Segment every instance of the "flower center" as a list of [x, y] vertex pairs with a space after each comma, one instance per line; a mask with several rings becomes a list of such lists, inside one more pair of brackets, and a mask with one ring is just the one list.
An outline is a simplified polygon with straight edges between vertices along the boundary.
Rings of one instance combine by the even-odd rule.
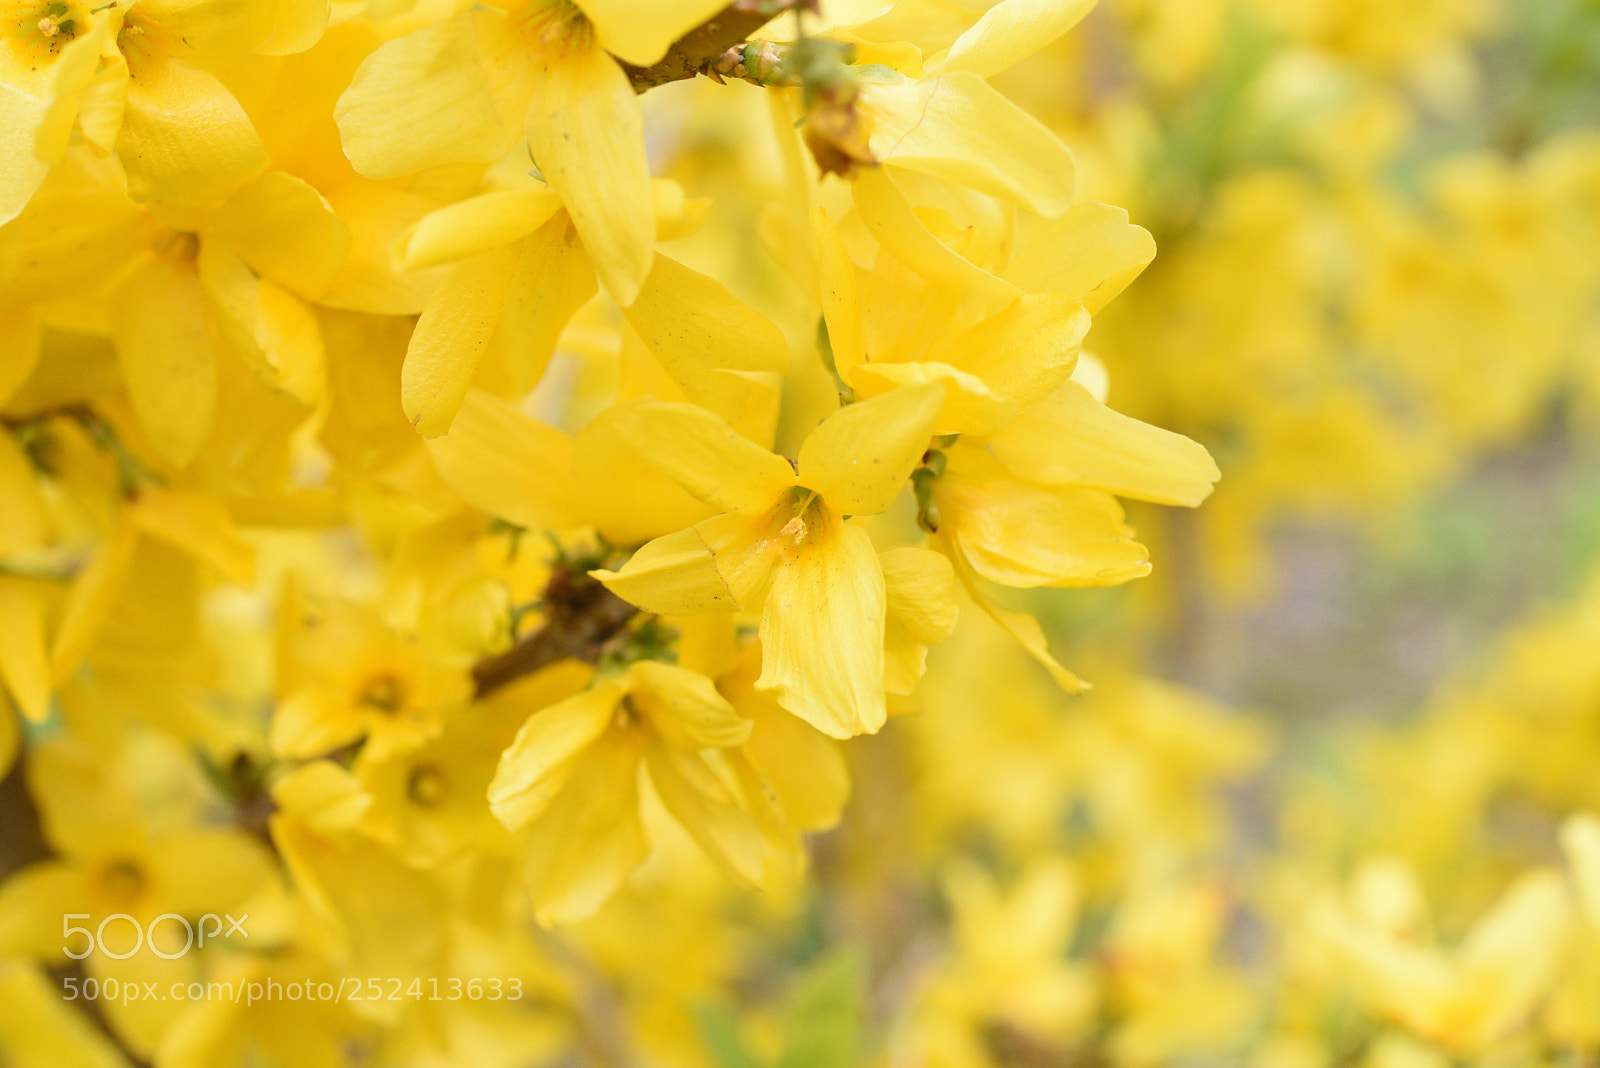
[[147, 881], [142, 868], [137, 862], [130, 859], [119, 859], [108, 865], [101, 874], [100, 885], [107, 898], [119, 903], [128, 903], [136, 899], [144, 889]]
[[423, 764], [414, 767], [410, 772], [407, 783], [407, 796], [413, 803], [425, 808], [436, 808], [446, 799], [448, 792], [448, 781], [442, 770], [437, 765]]
[[405, 705], [407, 694], [404, 682], [394, 672], [380, 672], [368, 678], [362, 686], [358, 694], [357, 703], [374, 709], [386, 715], [394, 715]]

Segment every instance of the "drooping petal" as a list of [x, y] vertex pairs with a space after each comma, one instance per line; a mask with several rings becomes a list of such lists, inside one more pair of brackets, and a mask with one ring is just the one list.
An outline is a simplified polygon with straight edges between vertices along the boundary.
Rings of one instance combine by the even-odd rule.
[[615, 60], [593, 41], [570, 40], [563, 45], [542, 50], [535, 61], [536, 81], [525, 124], [529, 148], [539, 169], [564, 201], [604, 288], [621, 307], [632, 304], [651, 267], [655, 233], [650, 177], [644, 145], [643, 115], [638, 99]]
[[717, 416], [695, 405], [679, 403], [644, 404], [618, 425], [623, 437], [636, 451], [695, 496], [720, 509], [748, 515], [763, 513], [796, 481], [788, 462], [738, 434]]
[[714, 517], [688, 529], [647, 542], [619, 571], [596, 571], [591, 573], [616, 595], [649, 612], [664, 615], [688, 616], [710, 611], [729, 611], [753, 608], [765, 586], [777, 557], [776, 552], [762, 537], [758, 521], [734, 514]]
[[401, 374], [402, 405], [407, 417], [425, 438], [446, 434], [464, 398], [478, 364], [499, 320], [504, 299], [520, 254], [517, 245], [499, 247], [457, 264], [427, 303], [413, 333]]
[[196, 208], [210, 206], [268, 165], [269, 159], [245, 112], [222, 84], [210, 74], [172, 59], [131, 67], [118, 153], [128, 176], [128, 192], [135, 200]]
[[527, 832], [525, 874], [533, 894], [535, 920], [544, 925], [578, 920], [594, 914], [649, 852], [639, 813], [638, 773], [642, 740], [635, 731], [610, 731], [602, 735], [579, 760], [572, 772], [573, 779], [584, 784], [585, 789], [564, 789]]
[[[487, 794], [491, 811], [507, 828], [519, 831], [541, 815], [565, 786], [580, 755], [607, 730], [625, 690], [618, 683], [601, 683], [593, 688], [537, 712], [530, 716], [502, 757]], [[589, 789], [589, 784], [583, 781], [579, 793]]]
[[954, 630], [958, 612], [954, 596], [955, 582], [953, 571], [947, 558], [933, 551], [914, 547], [902, 547], [880, 554], [886, 589], [885, 670], [884, 688], [889, 693], [910, 694], [925, 671], [927, 646], [943, 640]]
[[656, 732], [669, 744], [683, 749], [722, 748], [743, 743], [750, 734], [750, 721], [739, 716], [707, 676], [682, 667], [646, 660], [630, 665], [626, 681], [641, 712]]
[[855, 269], [837, 229], [823, 208], [813, 209], [810, 235], [813, 254], [817, 261], [821, 306], [837, 373], [846, 378], [850, 370], [866, 360], [864, 330], [857, 290]]
[[977, 74], [954, 72], [916, 81], [863, 86], [861, 109], [873, 131], [869, 142], [875, 157], [883, 162], [925, 173], [1011, 202], [1035, 214], [1053, 217], [1066, 213], [1072, 203], [1075, 167], [1070, 151], [1048, 127], [1000, 94]]
[[951, 563], [956, 576], [974, 602], [1009, 634], [1044, 668], [1064, 691], [1070, 694], [1080, 694], [1091, 688], [1089, 684], [1060, 664], [1049, 651], [1047, 639], [1038, 621], [1030, 614], [1000, 608], [981, 592], [972, 569], [948, 536], [941, 533], [938, 540], [941, 548]]
[[885, 593], [883, 576], [872, 541], [863, 529], [823, 513], [806, 541], [776, 567], [761, 619], [762, 671], [756, 687], [771, 692], [782, 706], [826, 734], [839, 739], [878, 731], [887, 719], [883, 686]]
[[719, 371], [784, 373], [789, 367], [789, 353], [783, 334], [771, 321], [738, 300], [718, 282], [663, 255], [658, 255], [634, 303], [623, 310], [625, 316], [646, 346], [692, 401], [708, 407], [730, 421], [737, 417], [750, 386], [746, 380]]
[[361, 64], [351, 84], [333, 109], [345, 152], [359, 174], [374, 179], [394, 178], [448, 163], [488, 163], [504, 155], [516, 142], [519, 132], [514, 123], [505, 121], [495, 106], [490, 77], [478, 60], [478, 18], [504, 18], [504, 13], [468, 11], [379, 45]]
[[209, 325], [205, 298], [192, 261], [178, 256], [153, 255], [131, 273], [112, 305], [111, 322], [119, 363], [134, 409], [154, 448], [170, 463], [182, 467], [195, 457], [210, 431], [216, 408], [218, 341]]
[[41, 581], [0, 574], [0, 635], [6, 636], [0, 643], [0, 680], [25, 718], [34, 723], [41, 723], [48, 717], [52, 685], [45, 639], [45, 618], [47, 585]]
[[716, 777], [699, 753], [675, 748], [650, 738], [644, 746], [645, 766], [663, 804], [708, 856], [751, 883], [759, 883], [763, 876], [765, 848], [759, 828], [751, 816], [734, 802], [727, 787]]
[[1125, 209], [1095, 202], [1085, 202], [1074, 205], [1066, 214], [1041, 226], [1005, 273], [1010, 280], [1029, 292], [1053, 292], [1083, 303], [1089, 314], [1095, 314], [1142, 272], [1157, 254], [1154, 239], [1145, 228], [1131, 224]]
[[478, 390], [468, 390], [448, 434], [427, 440], [429, 452], [445, 481], [472, 506], [532, 530], [561, 529], [575, 524], [568, 498], [568, 482], [573, 450], [572, 441], [558, 430], [531, 417], [503, 398]]
[[315, 300], [328, 290], [344, 265], [353, 241], [349, 226], [335, 214], [325, 199], [310, 184], [281, 171], [269, 171], [246, 182], [211, 213], [208, 221], [214, 235], [226, 243], [252, 270], [306, 299]]
[[547, 367], [561, 333], [574, 314], [597, 292], [594, 269], [568, 218], [563, 212], [518, 243], [519, 259], [504, 300], [500, 318], [487, 355], [509, 374], [515, 389], [531, 390]]
[[761, 777], [768, 793], [776, 795], [787, 823], [798, 831], [822, 830], [837, 825], [850, 788], [850, 778], [841, 747], [801, 719], [786, 712], [768, 695], [752, 689], [753, 674], [742, 673], [731, 694], [741, 712], [752, 717], [753, 729], [742, 750]]
[[1122, 511], [1111, 496], [1094, 491], [1045, 488], [1006, 478], [968, 480], [950, 472], [940, 479], [937, 498], [945, 525], [976, 572], [993, 582], [1024, 589], [1037, 586], [1090, 587], [1117, 584], [1149, 574], [1148, 551], [1134, 539], [1133, 531], [1122, 522]]
[[514, 242], [544, 225], [561, 206], [561, 200], [549, 189], [520, 188], [491, 192], [454, 203], [431, 213], [406, 230], [392, 247], [395, 265], [402, 270], [413, 270], [455, 261]]
[[1182, 435], [1124, 416], [1103, 405], [1078, 383], [1069, 380], [1059, 390], [1023, 413], [989, 438], [992, 453], [1013, 472], [1030, 481], [1097, 488], [1121, 496], [1167, 504], [1196, 506], [1209, 495], [1221, 473], [1203, 446]]
[[667, 5], [655, 0], [585, 0], [581, 5], [585, 17], [595, 26], [601, 47], [634, 66], [646, 67], [659, 61], [667, 51], [670, 45], [692, 29], [709, 20], [727, 5], [721, 0], [678, 0]]
[[996, 307], [1003, 306], [1021, 295], [1021, 291], [1010, 283], [983, 270], [940, 241], [917, 216], [901, 191], [896, 187], [888, 167], [862, 168], [852, 183], [852, 193], [865, 225], [884, 250], [931, 283], [982, 297]]
[[991, 77], [1048, 45], [1078, 23], [1094, 6], [1096, 0], [1002, 0], [987, 11], [953, 43], [945, 55], [929, 65], [934, 73], [966, 71], [983, 78]]
[[824, 420], [802, 443], [799, 458], [800, 484], [821, 494], [831, 509], [842, 515], [867, 515], [879, 513], [889, 506], [923, 456], [944, 404], [944, 389], [937, 383], [913, 384], [887, 394], [847, 406]]

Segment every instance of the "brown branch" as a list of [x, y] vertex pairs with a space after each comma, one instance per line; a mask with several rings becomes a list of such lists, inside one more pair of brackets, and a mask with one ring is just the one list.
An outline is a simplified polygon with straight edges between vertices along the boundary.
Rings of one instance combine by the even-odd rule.
[[740, 44], [784, 8], [808, 5], [785, 2], [771, 4], [736, 0], [710, 19], [690, 31], [672, 45], [662, 59], [647, 67], [638, 67], [619, 61], [637, 94], [666, 83], [693, 78], [730, 48]]
[[556, 568], [546, 589], [546, 616], [543, 626], [523, 636], [507, 651], [479, 662], [473, 669], [476, 697], [481, 698], [523, 676], [566, 658], [596, 661], [607, 642], [621, 633], [639, 610], [612, 593], [581, 570], [562, 565]]

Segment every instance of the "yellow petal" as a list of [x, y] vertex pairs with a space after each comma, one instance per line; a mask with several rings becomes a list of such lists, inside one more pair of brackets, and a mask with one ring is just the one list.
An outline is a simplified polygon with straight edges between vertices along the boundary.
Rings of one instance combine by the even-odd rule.
[[434, 203], [418, 195], [368, 181], [351, 181], [328, 192], [327, 199], [352, 233], [352, 245], [342, 271], [319, 303], [329, 307], [388, 315], [417, 315], [449, 273], [444, 267], [401, 273], [395, 270], [390, 257], [391, 244], [406, 229], [434, 207]]
[[51, 534], [51, 525], [47, 503], [40, 489], [38, 473], [9, 430], [0, 428], [0, 514], [5, 518], [0, 523], [0, 557], [25, 552], [42, 547]]
[[581, 6], [584, 15], [595, 27], [602, 47], [632, 65], [644, 67], [654, 64], [662, 58], [671, 44], [692, 29], [709, 20], [727, 5], [719, 0], [678, 0], [668, 5], [655, 0], [586, 0]]
[[[519, 831], [543, 813], [568, 781], [578, 757], [606, 731], [625, 692], [618, 683], [604, 683], [532, 714], [502, 756], [487, 793], [491, 811], [507, 828]], [[591, 784], [580, 779], [577, 793], [591, 789]]]
[[535, 61], [537, 78], [525, 125], [529, 148], [539, 170], [561, 196], [605, 289], [621, 307], [631, 305], [651, 267], [655, 230], [649, 172], [644, 146], [643, 113], [632, 89], [617, 63], [596, 44], [573, 42], [543, 50]]
[[196, 208], [210, 206], [268, 165], [268, 156], [244, 111], [220, 81], [209, 74], [173, 59], [142, 65], [129, 80], [118, 154], [127, 173], [129, 195], [136, 200]]
[[186, 56], [206, 64], [220, 64], [239, 59], [251, 53], [272, 29], [276, 16], [274, 0], [140, 0], [139, 14], [159, 36], [163, 31], [175, 38], [180, 38]]
[[712, 514], [713, 508], [694, 497], [627, 445], [619, 429], [620, 422], [648, 400], [634, 399], [607, 407], [579, 432], [573, 443], [572, 496], [576, 514], [614, 544], [629, 547], [695, 524]]
[[1524, 873], [1472, 930], [1457, 956], [1467, 1002], [1477, 1011], [1473, 1036], [1451, 1034], [1450, 1038], [1482, 1041], [1498, 1036], [1529, 1015], [1555, 979], [1570, 938], [1571, 913], [1567, 891], [1558, 874], [1545, 868]]
[[132, 519], [139, 528], [207, 563], [235, 584], [245, 587], [254, 586], [255, 550], [237, 531], [223, 504], [213, 496], [153, 485], [143, 487], [131, 510]]
[[762, 671], [756, 687], [771, 693], [783, 707], [835, 739], [876, 732], [887, 719], [883, 686], [885, 593], [884, 581], [875, 549], [866, 531], [823, 512], [806, 542], [779, 564], [774, 573], [761, 619]]
[[0, 574], [0, 633], [6, 637], [0, 644], [0, 677], [22, 715], [33, 723], [43, 722], [49, 715], [52, 684], [44, 633], [47, 586], [42, 582]]
[[29, 378], [38, 362], [41, 345], [41, 327], [31, 310], [25, 307], [0, 309], [0, 352], [7, 354], [0, 362], [0, 409], [4, 406]]
[[1055, 293], [1027, 294], [998, 313], [983, 320], [935, 347], [931, 358], [947, 362], [982, 379], [993, 392], [1012, 399], [1023, 409], [1049, 395], [1069, 378], [1076, 365], [1082, 340], [1090, 325], [1090, 317], [1076, 301]]
[[1167, 504], [1195, 506], [1208, 496], [1220, 473], [1204, 447], [1181, 435], [1126, 417], [1104, 406], [1076, 382], [1068, 381], [1055, 393], [1023, 413], [989, 438], [992, 452], [1006, 466], [1028, 481], [1098, 488], [1117, 495]]
[[148, 259], [130, 275], [113, 302], [110, 319], [120, 367], [134, 408], [154, 448], [168, 462], [182, 467], [195, 457], [210, 432], [216, 408], [218, 344], [208, 320], [206, 302], [192, 261], [176, 256], [159, 255]]
[[326, 355], [318, 325], [310, 308], [299, 298], [255, 274], [220, 241], [208, 240], [201, 247], [197, 262], [199, 277], [222, 338], [265, 382], [309, 405], [319, 402], [326, 384]]
[[356, 776], [332, 760], [317, 760], [287, 772], [271, 785], [271, 796], [279, 809], [292, 815], [320, 835], [354, 831], [374, 802], [372, 796], [364, 792]]
[[49, 163], [38, 158], [34, 151], [35, 133], [45, 118], [46, 108], [43, 102], [8, 84], [0, 84], [0, 226], [10, 222], [25, 208], [49, 169]]
[[968, 71], [982, 78], [989, 78], [1046, 46], [1077, 24], [1094, 6], [1096, 0], [1002, 0], [983, 14], [976, 23], [957, 38], [943, 58], [930, 65], [934, 72]]
[[406, 230], [393, 245], [393, 257], [398, 270], [412, 270], [455, 261], [514, 242], [544, 225], [561, 206], [560, 198], [548, 189], [521, 188], [491, 192], [452, 204], [431, 213]]
[[108, 154], [114, 151], [125, 117], [129, 77], [126, 58], [120, 53], [106, 61], [85, 86], [80, 98], [77, 117], [78, 127], [86, 141], [100, 152]]
[[273, 373], [270, 383], [306, 405], [315, 405], [321, 400], [326, 384], [326, 355], [317, 321], [310, 307], [299, 297], [264, 279], [257, 285], [257, 313], [255, 339]]
[[610, 731], [601, 736], [580, 759], [572, 772], [572, 778], [585, 788], [563, 790], [528, 831], [525, 872], [533, 895], [535, 919], [543, 925], [573, 921], [591, 916], [615, 892], [625, 878], [647, 856], [648, 849], [639, 815], [638, 774], [641, 740], [636, 731]]
[[1144, 228], [1129, 223], [1126, 209], [1093, 202], [1085, 202], [1074, 205], [1065, 215], [1042, 226], [1005, 274], [1009, 279], [1030, 292], [1056, 292], [1070, 299], [1081, 300], [1091, 315], [1096, 313], [1118, 294], [1151, 263], [1157, 251], [1153, 237]]
[[869, 145], [879, 161], [924, 173], [1006, 200], [1036, 214], [1053, 217], [1066, 213], [1072, 203], [1075, 167], [1070, 151], [1046, 126], [1000, 94], [975, 73], [955, 72], [917, 81], [863, 86], [860, 107], [872, 130]]
[[[6, 1049], [10, 1068], [118, 1068], [128, 1062], [111, 1038], [63, 998], [63, 989], [32, 964], [8, 959], [0, 968], [0, 1048]], [[63, 908], [61, 897], [50, 900], [50, 907]]]
[[765, 847], [759, 828], [749, 814], [737, 806], [723, 782], [718, 779], [698, 753], [674, 748], [651, 739], [644, 745], [645, 764], [658, 795], [669, 812], [711, 858], [751, 883], [759, 883], [763, 876]]
[[784, 711], [770, 696], [757, 692], [735, 693], [734, 699], [742, 713], [752, 716], [753, 732], [741, 751], [750, 759], [768, 791], [779, 800], [785, 820], [794, 829], [804, 831], [822, 830], [837, 825], [850, 788], [849, 774], [840, 745], [799, 718]]
[[402, 405], [407, 417], [424, 437], [434, 437], [448, 432], [500, 316], [504, 299], [519, 258], [518, 245], [498, 247], [453, 266], [443, 285], [431, 296], [413, 333], [401, 374]]
[[503, 303], [501, 316], [490, 343], [489, 356], [510, 374], [514, 389], [531, 390], [542, 375], [569, 320], [597, 291], [594, 269], [565, 213], [551, 219], [519, 243], [519, 259]]
[[618, 426], [623, 437], [634, 449], [696, 497], [720, 509], [751, 515], [765, 512], [795, 481], [794, 471], [785, 460], [741, 436], [719, 418], [699, 406], [679, 403], [643, 404]]
[[1085, 587], [1118, 584], [1149, 573], [1148, 551], [1134, 539], [1133, 531], [1122, 522], [1122, 513], [1115, 500], [1104, 493], [1044, 488], [1003, 477], [978, 480], [965, 477], [952, 468], [940, 479], [935, 493], [944, 525], [976, 572], [999, 584], [1023, 588], [1043, 585]]
[[624, 309], [624, 316], [656, 358], [691, 400], [730, 420], [737, 418], [750, 385], [744, 380], [719, 371], [765, 372], [784, 373], [789, 367], [789, 352], [783, 335], [772, 322], [739, 301], [716, 281], [663, 255], [658, 255], [633, 305]]
[[34, 150], [37, 159], [50, 163], [58, 162], [67, 148], [85, 91], [93, 79], [108, 35], [113, 29], [114, 18], [95, 19], [88, 33], [79, 34], [62, 48], [49, 68], [47, 94], [48, 108], [37, 126]]
[[[448, 163], [487, 163], [502, 157], [516, 142], [519, 131], [495, 108], [490, 77], [478, 60], [478, 13], [467, 9], [453, 17], [382, 44], [361, 63], [351, 84], [333, 109], [345, 152], [358, 173], [372, 179], [394, 178]], [[503, 13], [493, 12], [482, 17], [504, 20]]]
[[1589, 811], [1569, 817], [1561, 827], [1560, 839], [1567, 856], [1576, 890], [1578, 903], [1593, 929], [1600, 932], [1600, 818]]
[[271, 33], [254, 48], [258, 55], [281, 56], [303, 52], [313, 47], [321, 38], [329, 22], [330, 10], [329, 0], [277, 0]]
[[292, 758], [309, 758], [323, 756], [361, 738], [367, 728], [356, 707], [328, 691], [310, 685], [288, 695], [277, 703], [269, 725], [268, 742], [271, 752], [276, 756]]
[[862, 399], [880, 396], [908, 386], [924, 383], [935, 383], [943, 389], [944, 401], [933, 431], [939, 434], [963, 433], [986, 434], [1011, 421], [1018, 405], [1008, 397], [996, 395], [984, 381], [973, 375], [944, 363], [921, 362], [896, 363], [879, 362], [861, 365], [848, 375], [848, 380]]
[[343, 266], [352, 244], [350, 229], [315, 189], [300, 179], [280, 171], [269, 171], [244, 183], [208, 217], [211, 230], [257, 273], [311, 301], [327, 292]]
[[934, 551], [913, 547], [901, 547], [880, 554], [879, 559], [884, 575], [886, 595], [885, 665], [885, 690], [890, 693], [910, 694], [925, 671], [926, 647], [943, 640], [953, 631], [958, 613], [955, 597], [955, 577], [948, 559]]
[[477, 390], [468, 391], [448, 434], [427, 441], [429, 452], [442, 477], [468, 504], [531, 530], [559, 529], [574, 525], [567, 490], [573, 452], [572, 441], [556, 429], [529, 416], [503, 398]]
[[68, 592], [61, 620], [53, 639], [50, 657], [52, 675], [58, 681], [64, 681], [76, 668], [88, 651], [119, 597], [132, 563], [139, 539], [138, 529], [130, 517], [124, 516], [105, 540], [95, 558], [76, 575]]
[[626, 683], [638, 703], [638, 709], [658, 734], [669, 744], [683, 749], [722, 748], [743, 743], [750, 734], [750, 721], [739, 716], [708, 678], [695, 671], [654, 661], [638, 661], [629, 667]]
[[813, 254], [817, 260], [822, 312], [826, 323], [836, 371], [842, 377], [847, 377], [849, 370], [866, 361], [865, 340], [856, 283], [855, 267], [836, 228], [823, 207], [813, 208], [810, 234]]
[[942, 532], [938, 538], [945, 553], [950, 560], [956, 576], [972, 599], [976, 603], [1009, 634], [1044, 668], [1064, 691], [1070, 694], [1080, 694], [1092, 687], [1062, 665], [1049, 652], [1048, 643], [1041, 627], [1034, 617], [1026, 613], [1002, 609], [986, 597], [977, 586], [976, 577], [959, 550]]
[[890, 255], [931, 283], [965, 293], [969, 291], [996, 306], [1003, 306], [1021, 295], [1021, 291], [1010, 283], [983, 270], [940, 241], [917, 216], [894, 182], [889, 167], [863, 168], [852, 182], [852, 192], [862, 219], [870, 233]]
[[654, 539], [639, 549], [619, 571], [598, 570], [590, 573], [616, 595], [646, 611], [663, 615], [688, 616], [710, 611], [732, 611], [748, 605], [742, 605], [719, 568], [717, 553], [707, 541], [707, 531], [715, 533], [735, 525], [753, 539], [754, 523], [741, 517], [723, 516], [705, 522], [712, 525], [703, 531], [704, 524]]
[[826, 419], [802, 443], [799, 459], [799, 480], [805, 487], [821, 494], [829, 507], [842, 515], [871, 515], [885, 510], [904, 486], [912, 470], [920, 463], [944, 403], [944, 389], [934, 382], [907, 386], [888, 394], [847, 406]]

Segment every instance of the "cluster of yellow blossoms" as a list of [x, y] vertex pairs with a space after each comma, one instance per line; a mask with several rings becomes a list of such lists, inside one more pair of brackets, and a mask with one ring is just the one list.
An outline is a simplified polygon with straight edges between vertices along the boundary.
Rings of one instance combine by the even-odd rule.
[[1600, 1054], [1600, 797], [1595, 778], [1599, 592], [1519, 635], [1492, 674], [1465, 674], [1404, 726], [1359, 725], [1297, 744], [1294, 720], [1242, 714], [1191, 632], [1276, 579], [1272, 522], [1323, 512], [1367, 521], [1600, 397], [1600, 121], [1553, 84], [1471, 152], [1451, 143], [1527, 57], [1600, 76], [1600, 15], [1575, 0], [1539, 0], [1537, 17], [1485, 0], [710, 0], [0, 0], [0, 1065], [804, 1068], [1248, 1064], [1271, 1068], [1574, 1065]]

